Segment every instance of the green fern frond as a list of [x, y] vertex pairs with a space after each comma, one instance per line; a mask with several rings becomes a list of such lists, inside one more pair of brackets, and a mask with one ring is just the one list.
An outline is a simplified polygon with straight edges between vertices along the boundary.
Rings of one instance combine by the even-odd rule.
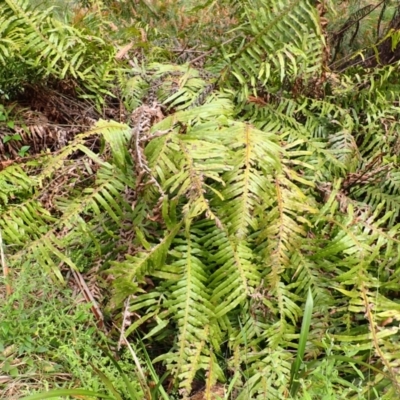
[[14, 164], [0, 171], [0, 200], [2, 201], [2, 205], [0, 202], [0, 210], [2, 210], [10, 201], [14, 196], [18, 194], [23, 196], [29, 196], [31, 188], [37, 184], [36, 180], [28, 175], [18, 164]]
[[[159, 243], [154, 245], [150, 250], [137, 253], [135, 256], [126, 255], [125, 261], [111, 264], [111, 270], [115, 277], [114, 285], [118, 288], [116, 303], [119, 304], [128, 296], [136, 293], [140, 284], [143, 283], [144, 277], [147, 275], [152, 275], [154, 270], [156, 270], [155, 274], [163, 276], [161, 267], [165, 264], [167, 255], [172, 242], [182, 227], [182, 223], [179, 223], [169, 232], [165, 236]], [[171, 270], [168, 271], [171, 275]]]
[[[170, 293], [165, 305], [170, 311], [178, 327], [177, 341], [174, 349], [166, 355], [159, 357], [154, 361], [167, 360], [170, 368], [174, 369], [174, 375], [179, 377], [182, 396], [186, 398], [190, 394], [192, 382], [195, 376], [196, 371], [208, 365], [211, 360], [208, 348], [211, 321], [214, 317], [213, 307], [210, 302], [209, 290], [206, 285], [208, 280], [209, 271], [202, 261], [205, 257], [202, 247], [198, 245], [199, 238], [190, 231], [191, 225], [190, 220], [186, 221], [184, 240], [178, 238], [173, 253], [175, 260], [172, 264], [172, 268], [178, 269], [179, 278], [170, 287]], [[214, 368], [219, 368], [217, 363]]]
[[[125, 174], [116, 166], [127, 169], [126, 164], [128, 132], [125, 125], [106, 123], [100, 121], [97, 127], [90, 131], [76, 137], [74, 141], [63, 149], [58, 155], [41, 159], [42, 169], [39, 173], [33, 168], [28, 175], [17, 167], [8, 168], [0, 173], [0, 182], [6, 184], [11, 179], [16, 179], [20, 184], [14, 186], [14, 190], [3, 193], [4, 204], [0, 224], [4, 240], [17, 246], [9, 258], [13, 262], [22, 258], [40, 263], [62, 280], [59, 267], [60, 263], [65, 264], [73, 268], [78, 268], [72, 258], [66, 255], [68, 246], [74, 248], [82, 239], [77, 240], [77, 232], [90, 232], [84, 219], [88, 217], [101, 220], [104, 230], [108, 231], [105, 224], [113, 223], [117, 225], [121, 225], [123, 217], [131, 207], [124, 199], [122, 193], [127, 186], [134, 187], [133, 175]], [[38, 196], [32, 196], [31, 192], [49, 184], [49, 180], [54, 179], [54, 174], [66, 165], [70, 165], [69, 157], [78, 150], [82, 151], [93, 162], [101, 165], [90, 174], [96, 173], [95, 178], [86, 183], [95, 182], [95, 187], [81, 187], [81, 191], [77, 192], [72, 184], [62, 198], [53, 202], [53, 206], [58, 214], [57, 218], [53, 215], [41, 204], [42, 198]], [[91, 136], [102, 134], [114, 157], [114, 165], [102, 160], [84, 145], [85, 141]], [[17, 191], [21, 201], [15, 204], [9, 200]], [[104, 213], [108, 215], [109, 221], [104, 220]], [[62, 231], [63, 240], [58, 239]]]
[[209, 260], [219, 266], [210, 278], [210, 286], [213, 291], [210, 301], [215, 305], [215, 313], [218, 318], [222, 317], [247, 299], [251, 293], [251, 289], [259, 285], [261, 278], [260, 274], [256, 267], [252, 262], [253, 255], [249, 247], [245, 244], [243, 240], [239, 242], [228, 236], [225, 232], [215, 231], [205, 243], [205, 245], [213, 254]]
[[[94, 35], [86, 34], [53, 17], [51, 8], [46, 10], [38, 9], [33, 9], [28, 0], [7, 0], [0, 5], [0, 17], [1, 25], [5, 23], [8, 29], [3, 31], [4, 34], [0, 48], [0, 58], [6, 69], [8, 64], [14, 65], [14, 71], [21, 74], [20, 81], [14, 83], [20, 86], [27, 75], [33, 78], [53, 76], [59, 79], [70, 77], [81, 80], [88, 91], [101, 103], [101, 95], [110, 94], [108, 86], [114, 79], [116, 63], [113, 57], [115, 50], [102, 39]], [[0, 81], [4, 80], [7, 76], [0, 76]]]
[[277, 348], [273, 350], [266, 349], [261, 352], [261, 354], [249, 352], [246, 358], [249, 366], [245, 372], [250, 378], [246, 381], [245, 385], [237, 399], [239, 400], [252, 399], [266, 399], [270, 400], [287, 397], [287, 386], [290, 379], [290, 362], [291, 356], [283, 348]]
[[279, 157], [280, 149], [273, 141], [277, 139], [272, 132], [268, 133], [257, 130], [247, 125], [233, 124], [219, 132], [219, 136], [223, 143], [230, 147], [233, 152], [231, 161], [233, 169], [222, 176], [227, 188], [222, 189], [221, 193], [224, 200], [220, 207], [220, 218], [226, 225], [229, 232], [239, 240], [245, 238], [250, 228], [256, 229], [255, 214], [256, 205], [265, 200], [271, 192], [273, 174], [280, 169]]
[[275, 93], [282, 82], [286, 79], [292, 82], [300, 76], [306, 81], [321, 70], [323, 57], [324, 40], [321, 34], [315, 8], [307, 1], [294, 0], [294, 1], [267, 2], [263, 0], [247, 1], [244, 6], [245, 12], [245, 21], [238, 29], [247, 40], [238, 41], [234, 44], [239, 47], [228, 62], [228, 70], [243, 89], [239, 100], [243, 102], [252, 93], [256, 94], [261, 87], [268, 87], [268, 91]]

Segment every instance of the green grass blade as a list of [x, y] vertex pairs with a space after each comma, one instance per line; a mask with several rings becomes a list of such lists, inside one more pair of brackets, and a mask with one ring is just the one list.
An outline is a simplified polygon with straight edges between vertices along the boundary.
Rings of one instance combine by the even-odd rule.
[[108, 349], [104, 348], [103, 349], [103, 350], [107, 355], [118, 371], [123, 379], [125, 383], [127, 389], [131, 398], [131, 400], [142, 400], [143, 398], [139, 397], [139, 396], [136, 392], [129, 379], [123, 371], [118, 363], [112, 355], [110, 351]]
[[298, 349], [296, 358], [293, 364], [291, 369], [290, 386], [290, 392], [291, 396], [295, 397], [299, 387], [298, 376], [301, 364], [302, 364], [308, 337], [312, 314], [313, 308], [313, 299], [310, 287], [308, 293], [306, 302], [299, 341]]
[[91, 366], [96, 373], [100, 378], [105, 386], [109, 391], [109, 392], [113, 394], [116, 400], [123, 400], [119, 393], [117, 391], [112, 383], [104, 373], [93, 365], [93, 364], [90, 363]]
[[236, 371], [228, 387], [226, 394], [225, 399], [229, 399], [233, 390], [234, 386], [236, 382], [240, 377], [240, 373], [237, 371]]
[[141, 349], [142, 347], [143, 354], [144, 354], [147, 367], [151, 374], [153, 380], [156, 384], [156, 386], [152, 391], [152, 397], [155, 398], [154, 396], [158, 391], [164, 400], [169, 400], [169, 397], [162, 385], [162, 383], [169, 374], [167, 371], [160, 379], [156, 372], [154, 368], [150, 358], [144, 345], [141, 339], [139, 338]]
[[18, 400], [38, 400], [54, 398], [62, 396], [90, 396], [100, 398], [102, 399], [115, 400], [115, 398], [105, 394], [88, 390], [80, 389], [58, 389], [52, 390], [47, 392], [36, 394], [21, 398]]

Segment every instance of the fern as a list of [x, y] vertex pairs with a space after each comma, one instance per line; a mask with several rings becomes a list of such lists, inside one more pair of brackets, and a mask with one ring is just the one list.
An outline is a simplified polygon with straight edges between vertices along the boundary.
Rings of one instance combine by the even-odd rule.
[[[398, 312], [397, 298], [399, 251], [398, 157], [399, 153], [397, 92], [398, 69], [389, 65], [371, 70], [356, 67], [327, 74], [325, 33], [321, 24], [321, 10], [308, 1], [255, 1], [235, 2], [238, 25], [210, 71], [185, 65], [132, 61], [133, 69], [113, 71], [112, 50], [99, 39], [100, 51], [94, 55], [88, 35], [53, 20], [49, 12], [41, 29], [37, 26], [43, 12], [29, 14], [27, 3], [6, 1], [0, 8], [33, 40], [23, 44], [19, 31], [11, 27], [0, 50], [0, 61], [8, 63], [10, 41], [27, 58], [27, 67], [19, 56], [12, 60], [45, 76], [74, 76], [87, 82], [87, 88], [98, 94], [107, 92], [108, 83], [117, 77], [129, 117], [126, 124], [99, 120], [91, 130], [78, 135], [57, 154], [40, 157], [20, 168], [15, 163], [0, 171], [0, 227], [14, 266], [22, 259], [42, 265], [62, 280], [65, 266], [83, 270], [94, 263], [113, 278], [111, 308], [122, 321], [126, 337], [137, 332], [157, 344], [153, 362], [163, 362], [184, 399], [190, 396], [194, 380], [203, 376], [208, 388], [233, 376], [240, 398], [287, 398], [291, 365], [299, 340], [299, 325], [307, 293], [311, 290], [315, 304], [300, 380], [308, 374], [318, 396], [322, 393], [317, 372], [334, 365], [339, 375], [331, 379], [335, 388], [346, 386], [346, 396], [359, 396], [352, 364], [357, 363], [357, 378], [367, 397], [371, 386], [381, 396], [398, 396], [396, 345]], [[305, 379], [300, 385], [306, 397], [309, 383]], [[35, 68], [45, 55], [49, 56], [42, 69]], [[101, 66], [98, 61], [102, 55], [107, 61]], [[96, 137], [96, 146], [87, 144]]]
[[[110, 93], [108, 85], [115, 79], [115, 72], [114, 49], [105, 43], [100, 37], [84, 33], [54, 18], [51, 7], [45, 10], [33, 10], [28, 0], [6, 0], [0, 7], [0, 20], [2, 28], [2, 46], [0, 46], [0, 60], [5, 70], [0, 79], [8, 91], [20, 90], [26, 76], [30, 77], [36, 81], [50, 76], [59, 79], [71, 78], [79, 79], [92, 98], [95, 94], [96, 101], [102, 102], [100, 97]], [[8, 75], [7, 69], [10, 64], [13, 71], [21, 75], [14, 78], [15, 87], [10, 86], [7, 80]]]
[[235, 44], [240, 49], [233, 53], [233, 57], [227, 59], [228, 65], [226, 72], [234, 76], [235, 80], [241, 87], [240, 101], [244, 102], [251, 94], [257, 95], [263, 92], [277, 93], [283, 82], [293, 83], [298, 77], [306, 82], [314, 75], [319, 73], [323, 63], [323, 41], [315, 9], [309, 2], [300, 1], [266, 2], [262, 0], [244, 2], [243, 7], [244, 14], [243, 23], [237, 30], [241, 34], [237, 37], [248, 37], [247, 41], [237, 39]]

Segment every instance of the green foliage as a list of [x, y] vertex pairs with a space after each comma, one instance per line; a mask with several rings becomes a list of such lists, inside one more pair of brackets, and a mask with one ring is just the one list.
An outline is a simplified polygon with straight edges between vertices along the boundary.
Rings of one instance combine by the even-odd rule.
[[117, 65], [114, 58], [115, 52], [113, 46], [91, 32], [79, 30], [53, 16], [53, 8], [49, 7], [45, 9], [34, 9], [28, 0], [6, 0], [0, 6], [0, 24], [1, 28], [0, 59], [1, 68], [0, 81], [3, 93], [11, 94], [22, 89], [23, 84], [27, 81], [33, 83], [52, 78], [62, 79], [73, 78], [81, 82], [83, 91], [88, 92], [96, 101], [101, 101], [105, 94], [109, 93], [110, 85], [115, 79], [115, 69]]
[[[78, 385], [89, 391], [105, 391], [104, 382], [93, 371], [91, 365], [104, 374], [120, 389], [121, 393], [126, 394], [120, 372], [110, 364], [98, 344], [106, 339], [98, 332], [88, 307], [74, 299], [71, 290], [59, 288], [50, 281], [47, 274], [35, 263], [23, 264], [17, 281], [13, 283], [13, 294], [7, 299], [2, 299], [0, 330], [0, 366], [3, 378], [18, 379], [18, 383], [7, 390], [7, 379], [0, 387], [1, 398], [14, 398], [13, 387], [21, 387], [20, 391], [25, 394], [43, 391], [43, 387], [32, 385], [32, 380], [39, 380], [41, 385], [63, 388], [71, 388]], [[124, 356], [119, 363], [125, 374], [135, 376], [128, 356]], [[136, 381], [134, 386], [138, 388]]]
[[[239, 101], [243, 102], [252, 94], [256, 95], [284, 93], [283, 89], [287, 88], [293, 85], [295, 81], [301, 80], [303, 85], [309, 84], [311, 79], [315, 80], [322, 71], [323, 59], [324, 39], [319, 24], [316, 9], [310, 2], [302, 0], [284, 1], [278, 1], [268, 4], [263, 0], [249, 0], [242, 2], [243, 14], [242, 18], [243, 22], [236, 30], [238, 32], [236, 40], [227, 45], [227, 66], [226, 71], [235, 78], [233, 85], [233, 90], [239, 97]], [[237, 94], [237, 84], [241, 88]]]
[[298, 390], [298, 375], [301, 364], [302, 364], [309, 332], [312, 315], [313, 307], [313, 300], [310, 288], [309, 290], [305, 306], [305, 310], [300, 334], [299, 345], [297, 354], [296, 359], [292, 366], [291, 374], [290, 391], [292, 396], [295, 396]]
[[[250, 0], [234, 4], [237, 27], [217, 54], [218, 62], [207, 70], [155, 60], [157, 52], [152, 52], [149, 62], [132, 59], [132, 69], [116, 73], [124, 105], [131, 115], [128, 124], [99, 120], [90, 131], [78, 135], [58, 153], [30, 160], [21, 167], [15, 164], [0, 171], [0, 225], [11, 265], [35, 262], [63, 282], [62, 266], [83, 271], [96, 264], [99, 277], [111, 276], [113, 284], [109, 309], [128, 338], [140, 333], [155, 363], [162, 361], [182, 399], [189, 397], [195, 380], [205, 380], [207, 398], [211, 398], [211, 388], [218, 382], [231, 380], [239, 399], [284, 399], [297, 392], [298, 398], [398, 398], [400, 390], [396, 371], [399, 367], [398, 347], [400, 310], [398, 292], [400, 186], [399, 151], [398, 65], [384, 65], [371, 69], [354, 67], [327, 74], [327, 37], [316, 2]], [[101, 52], [90, 52], [87, 34], [56, 24], [49, 16], [42, 31], [61, 36], [49, 45], [51, 35], [35, 45], [39, 13], [26, 16], [25, 3], [7, 1], [2, 7], [18, 16], [15, 23], [34, 39], [19, 46], [23, 54], [29, 54], [28, 70], [61, 77], [68, 75], [79, 77], [96, 96], [106, 93], [98, 82], [114, 77], [110, 56], [101, 73], [97, 56], [113, 53], [99, 38]], [[52, 57], [39, 68], [45, 49]], [[149, 9], [153, 19], [162, 11]], [[83, 66], [96, 62], [89, 70]]]

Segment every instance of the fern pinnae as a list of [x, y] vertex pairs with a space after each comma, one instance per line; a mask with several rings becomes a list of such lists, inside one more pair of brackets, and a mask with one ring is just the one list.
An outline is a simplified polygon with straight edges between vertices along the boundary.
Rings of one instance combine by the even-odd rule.
[[196, 371], [204, 365], [204, 361], [209, 360], [209, 356], [205, 346], [209, 341], [209, 327], [211, 319], [214, 315], [209, 299], [208, 290], [206, 286], [208, 272], [201, 260], [203, 250], [196, 242], [200, 239], [191, 232], [191, 219], [186, 219], [185, 231], [184, 235], [185, 241], [175, 247], [180, 252], [180, 256], [173, 263], [180, 271], [178, 279], [173, 284], [169, 298], [165, 304], [173, 312], [173, 316], [178, 326], [178, 341], [176, 347], [168, 354], [157, 358], [154, 362], [167, 359], [172, 363], [171, 367], [175, 370], [176, 375], [180, 377], [182, 392], [185, 399], [189, 394], [192, 380]]
[[116, 300], [120, 302], [127, 296], [135, 293], [138, 289], [139, 285], [143, 280], [145, 275], [151, 274], [153, 270], [164, 264], [170, 247], [172, 242], [182, 227], [182, 222], [174, 226], [164, 237], [159, 243], [154, 245], [149, 251], [142, 251], [133, 256], [127, 255], [125, 257], [125, 261], [119, 262], [113, 262], [109, 271], [115, 275], [115, 285], [118, 289]]
[[210, 301], [215, 305], [215, 313], [217, 317], [222, 317], [241, 303], [250, 295], [249, 284], [256, 286], [259, 282], [260, 278], [257, 269], [251, 261], [252, 255], [251, 250], [245, 245], [244, 240], [238, 243], [235, 239], [230, 237], [226, 231], [215, 230], [218, 236], [213, 236], [209, 244], [212, 254], [211, 261], [219, 267], [210, 277], [210, 285], [213, 291]]

